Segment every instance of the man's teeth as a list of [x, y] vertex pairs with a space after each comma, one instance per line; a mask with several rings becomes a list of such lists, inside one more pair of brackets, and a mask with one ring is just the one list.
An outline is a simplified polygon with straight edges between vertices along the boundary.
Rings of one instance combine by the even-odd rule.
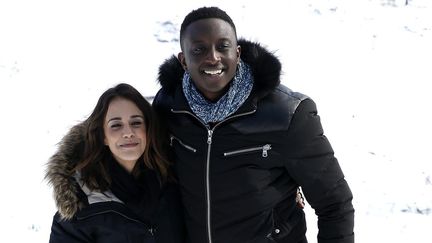
[[210, 75], [214, 75], [222, 73], [222, 70], [206, 70], [203, 72]]

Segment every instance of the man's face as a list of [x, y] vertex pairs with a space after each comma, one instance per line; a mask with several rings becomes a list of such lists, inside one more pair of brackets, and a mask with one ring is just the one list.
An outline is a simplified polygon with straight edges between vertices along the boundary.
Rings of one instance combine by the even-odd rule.
[[233, 78], [235, 74], [237, 66], [240, 60], [240, 55], [241, 49], [237, 44], [236, 35], [231, 25], [223, 20], [215, 18], [209, 18], [196, 21], [190, 24], [185, 30], [182, 43], [182, 52], [178, 53], [178, 58], [185, 70], [189, 72], [195, 85], [202, 94], [209, 100], [214, 101], [221, 97], [226, 91], [230, 82]]

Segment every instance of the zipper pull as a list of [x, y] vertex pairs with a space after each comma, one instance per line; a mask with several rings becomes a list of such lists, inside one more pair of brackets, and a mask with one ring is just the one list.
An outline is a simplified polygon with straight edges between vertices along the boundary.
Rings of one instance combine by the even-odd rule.
[[212, 138], [213, 130], [208, 130], [208, 138], [207, 143], [210, 144], [212, 143]]
[[149, 232], [153, 237], [157, 231], [157, 230], [156, 226], [151, 226], [150, 229], [148, 229]]
[[170, 145], [172, 148], [174, 138], [175, 137], [171, 135], [170, 138]]
[[271, 145], [269, 144], [267, 144], [263, 146], [262, 149], [262, 157], [266, 157], [268, 156], [268, 152], [266, 151], [271, 150]]

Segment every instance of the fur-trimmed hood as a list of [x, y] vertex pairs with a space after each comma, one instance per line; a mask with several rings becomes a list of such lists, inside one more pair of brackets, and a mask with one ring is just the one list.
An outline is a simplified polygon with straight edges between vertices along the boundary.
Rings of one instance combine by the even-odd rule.
[[80, 174], [74, 170], [75, 167], [82, 158], [84, 146], [86, 127], [85, 123], [83, 122], [71, 128], [69, 132], [63, 138], [59, 144], [58, 149], [55, 153], [49, 160], [47, 164], [47, 168], [45, 178], [53, 188], [54, 197], [57, 208], [60, 215], [63, 219], [71, 219], [78, 211], [86, 205], [101, 202], [113, 201], [121, 203], [123, 202], [110, 191], [92, 191], [82, 182]]
[[[266, 93], [268, 91], [273, 89], [280, 84], [281, 64], [276, 56], [258, 43], [253, 42], [241, 39], [237, 42], [241, 47], [241, 59], [248, 64], [249, 64], [252, 70], [254, 79], [254, 90], [257, 91]], [[178, 86], [182, 84], [182, 81], [184, 70], [176, 56], [173, 56], [165, 61], [159, 68], [159, 73], [158, 80], [161, 85], [168, 93], [172, 93]]]
[[79, 198], [79, 192], [80, 188], [75, 177], [76, 175], [74, 169], [75, 165], [79, 162], [83, 154], [85, 134], [85, 123], [81, 123], [71, 128], [67, 135], [65, 135], [59, 144], [56, 153], [48, 160], [45, 178], [52, 187], [53, 187], [54, 199], [59, 212], [62, 218], [67, 219], [72, 218], [75, 214], [84, 204]]

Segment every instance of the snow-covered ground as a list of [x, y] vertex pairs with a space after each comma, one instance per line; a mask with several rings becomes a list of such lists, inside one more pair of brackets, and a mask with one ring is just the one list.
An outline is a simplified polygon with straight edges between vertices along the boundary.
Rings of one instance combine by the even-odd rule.
[[[316, 101], [325, 131], [332, 144], [354, 194], [356, 213], [356, 242], [430, 243], [432, 238], [432, 163], [430, 154], [432, 131], [431, 99], [429, 84], [432, 80], [432, 3], [427, 0], [412, 0], [405, 6], [405, 1], [373, 0], [311, 0], [301, 1], [287, 0], [259, 2], [242, 0], [236, 1], [190, 1], [160, 0], [150, 4], [146, 1], [80, 0], [71, 1], [59, 0], [1, 0], [0, 5], [0, 113], [2, 169], [0, 173], [0, 243], [47, 242], [55, 208], [50, 189], [43, 180], [45, 163], [55, 150], [56, 144], [70, 127], [87, 116], [104, 90], [119, 82], [129, 82], [147, 96], [154, 95], [158, 87], [156, 80], [158, 65], [165, 59], [179, 51], [178, 36], [180, 22], [190, 10], [205, 5], [218, 5], [230, 14], [236, 23], [239, 36], [261, 43], [274, 51], [283, 63], [283, 83], [295, 90], [309, 95]], [[316, 219], [312, 210], [307, 208], [310, 242], [316, 242]]]

